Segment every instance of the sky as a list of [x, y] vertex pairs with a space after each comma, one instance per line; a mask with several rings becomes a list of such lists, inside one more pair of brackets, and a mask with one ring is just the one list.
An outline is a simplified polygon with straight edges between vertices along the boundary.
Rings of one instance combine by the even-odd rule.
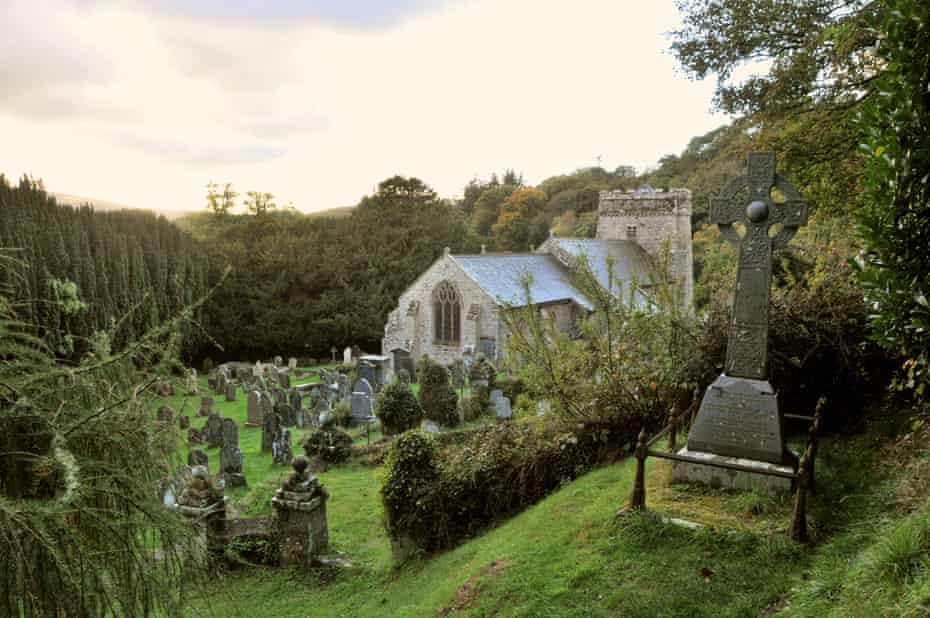
[[666, 154], [680, 154], [690, 139], [725, 123], [728, 118], [712, 112], [713, 81], [689, 81], [669, 51], [669, 33], [681, 22], [672, 0], [213, 0], [0, 0], [0, 172], [14, 179], [25, 173], [43, 179], [48, 190], [159, 210], [192, 210], [204, 207], [207, 182], [231, 183], [238, 192], [265, 191], [305, 212], [355, 204], [385, 179], [396, 174], [420, 177], [444, 197], [459, 196], [468, 180], [513, 168], [530, 184], [583, 167], [631, 165], [642, 171]]

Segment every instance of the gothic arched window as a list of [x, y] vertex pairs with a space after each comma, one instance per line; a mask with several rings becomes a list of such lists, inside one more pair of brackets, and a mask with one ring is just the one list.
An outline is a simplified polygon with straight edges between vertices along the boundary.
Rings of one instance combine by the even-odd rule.
[[434, 339], [437, 344], [459, 344], [461, 332], [461, 299], [455, 287], [449, 281], [443, 281], [434, 289], [433, 298], [433, 313]]

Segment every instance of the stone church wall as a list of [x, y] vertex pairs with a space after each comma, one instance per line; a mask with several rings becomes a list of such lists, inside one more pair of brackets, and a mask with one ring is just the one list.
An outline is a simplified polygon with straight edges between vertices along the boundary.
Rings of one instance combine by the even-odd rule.
[[607, 240], [632, 240], [641, 246], [651, 255], [658, 256], [665, 241], [669, 242], [671, 269], [677, 279], [682, 282], [682, 300], [685, 307], [691, 308], [693, 300], [693, 264], [691, 226], [692, 203], [691, 192], [686, 189], [673, 189], [667, 192], [646, 190], [632, 191], [601, 191], [599, 197], [599, 208], [596, 238]]
[[[382, 345], [382, 353], [387, 354], [397, 347], [408, 349], [416, 360], [426, 353], [439, 363], [450, 364], [461, 357], [465, 346], [472, 346], [474, 355], [480, 351], [480, 338], [485, 337], [493, 338], [499, 351], [501, 340], [501, 328], [498, 306], [456, 263], [453, 256], [446, 254], [425, 271], [401, 296], [397, 307], [389, 317]], [[462, 300], [461, 317], [461, 340], [457, 346], [441, 345], [434, 342], [433, 315], [433, 290], [444, 280], [450, 281], [456, 288]], [[417, 309], [409, 315], [412, 302]]]

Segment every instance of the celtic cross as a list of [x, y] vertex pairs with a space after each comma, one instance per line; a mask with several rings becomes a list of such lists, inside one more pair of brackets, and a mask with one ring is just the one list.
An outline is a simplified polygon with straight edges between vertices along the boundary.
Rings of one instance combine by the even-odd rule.
[[[748, 173], [730, 182], [717, 198], [712, 199], [710, 209], [710, 222], [717, 225], [725, 238], [739, 249], [736, 292], [734, 297], [724, 373], [728, 376], [767, 380], [768, 326], [772, 249], [785, 247], [798, 228], [807, 223], [808, 207], [795, 188], [785, 177], [775, 173], [775, 156], [773, 152], [750, 152], [748, 159]], [[773, 187], [777, 188], [786, 199], [778, 202], [773, 200], [771, 193]], [[734, 227], [735, 223], [743, 223], [745, 234], [740, 236]], [[770, 229], [779, 223], [782, 227], [774, 236], [770, 236]], [[748, 203], [740, 198], [748, 187]]]

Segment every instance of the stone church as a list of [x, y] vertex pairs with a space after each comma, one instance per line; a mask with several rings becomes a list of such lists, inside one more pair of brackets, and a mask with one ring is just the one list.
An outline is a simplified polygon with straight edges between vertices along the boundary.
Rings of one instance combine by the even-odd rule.
[[635, 191], [604, 191], [600, 192], [596, 238], [550, 238], [533, 252], [466, 255], [453, 255], [447, 250], [400, 296], [398, 307], [389, 314], [382, 343], [382, 354], [393, 356], [394, 366], [413, 361], [425, 354], [445, 365], [467, 355], [483, 354], [496, 361], [505, 355], [506, 329], [500, 313], [511, 307], [526, 306], [522, 280], [531, 275], [530, 299], [543, 315], [553, 319], [558, 328], [568, 331], [576, 319], [592, 311], [592, 304], [570, 282], [570, 272], [583, 254], [603, 285], [607, 285], [607, 256], [614, 258], [614, 279], [627, 282], [635, 278], [644, 294], [649, 294], [650, 265], [668, 241], [671, 274], [681, 285], [683, 306], [691, 307], [693, 292], [693, 268], [691, 238], [691, 192], [685, 189], [675, 189], [665, 192], [642, 189]]

